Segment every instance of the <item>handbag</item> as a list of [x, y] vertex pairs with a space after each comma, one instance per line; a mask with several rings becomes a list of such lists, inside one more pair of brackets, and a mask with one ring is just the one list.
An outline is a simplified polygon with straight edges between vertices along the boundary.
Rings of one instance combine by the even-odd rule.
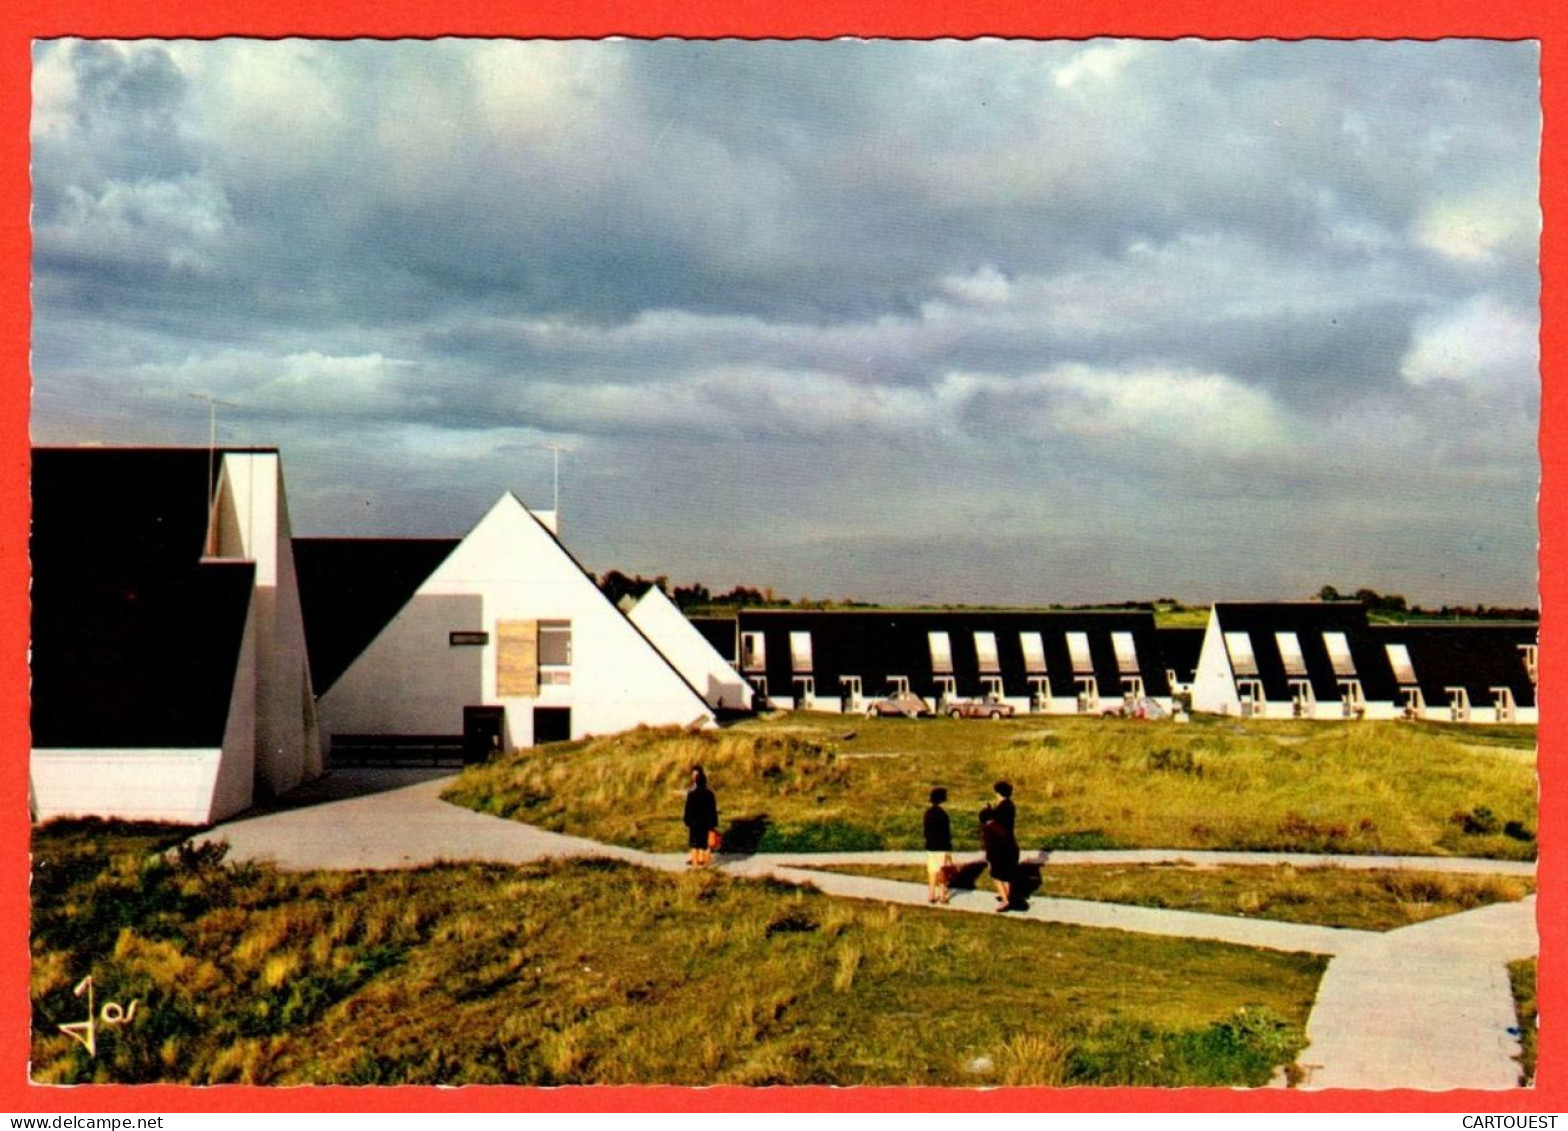
[[722, 849], [723, 837], [719, 830], [715, 828], [708, 831], [707, 846], [709, 851], [718, 851]]

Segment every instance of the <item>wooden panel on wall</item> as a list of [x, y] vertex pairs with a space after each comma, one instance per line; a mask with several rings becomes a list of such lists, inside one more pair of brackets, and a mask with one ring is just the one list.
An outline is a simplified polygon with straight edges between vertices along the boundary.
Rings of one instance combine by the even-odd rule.
[[496, 627], [496, 681], [498, 697], [519, 697], [536, 698], [539, 692], [538, 637], [538, 621], [498, 621]]

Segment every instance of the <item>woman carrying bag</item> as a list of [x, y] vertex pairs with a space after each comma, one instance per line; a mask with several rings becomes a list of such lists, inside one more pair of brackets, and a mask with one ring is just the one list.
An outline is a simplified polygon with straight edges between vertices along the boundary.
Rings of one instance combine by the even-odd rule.
[[692, 769], [692, 783], [686, 794], [683, 821], [688, 830], [688, 866], [705, 866], [711, 863], [713, 851], [720, 847], [716, 798], [713, 792], [708, 788], [706, 776], [701, 766]]

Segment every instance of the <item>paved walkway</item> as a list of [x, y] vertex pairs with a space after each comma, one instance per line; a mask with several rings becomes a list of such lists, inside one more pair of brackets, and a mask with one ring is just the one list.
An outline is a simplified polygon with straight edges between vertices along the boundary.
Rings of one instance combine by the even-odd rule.
[[[1384, 933], [1047, 897], [1008, 917], [1331, 955], [1307, 1028], [1309, 1046], [1302, 1055], [1311, 1088], [1503, 1089], [1518, 1085], [1516, 1024], [1505, 963], [1536, 954], [1535, 899], [1488, 907]], [[453, 777], [448, 770], [339, 770], [272, 805], [211, 829], [199, 839], [228, 841], [230, 860], [268, 860], [285, 869], [399, 869], [443, 861], [526, 862], [549, 858], [603, 856], [668, 871], [684, 871], [684, 855], [648, 853], [550, 832], [440, 802], [439, 795]], [[1033, 858], [1049, 866], [1186, 862], [1202, 867], [1236, 863], [1419, 869], [1499, 874], [1533, 874], [1532, 864], [1416, 857], [1359, 857], [1171, 851], [1045, 852]], [[773, 855], [721, 858], [721, 868], [738, 876], [772, 875], [843, 897], [926, 906], [925, 884], [815, 871], [801, 865], [924, 863], [922, 852]], [[994, 914], [991, 891], [954, 891], [948, 911]]]

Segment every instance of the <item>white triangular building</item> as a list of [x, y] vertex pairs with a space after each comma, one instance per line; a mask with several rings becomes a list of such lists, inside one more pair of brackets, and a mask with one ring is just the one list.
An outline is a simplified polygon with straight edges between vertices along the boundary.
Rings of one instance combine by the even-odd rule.
[[719, 653], [656, 584], [649, 588], [628, 613], [630, 619], [670, 661], [688, 682], [701, 693], [709, 706], [716, 710], [750, 710], [753, 704], [753, 689]]
[[[406, 601], [321, 694], [316, 707], [322, 730], [333, 743], [376, 736], [407, 737], [485, 733], [493, 749], [618, 732], [639, 725], [711, 725], [714, 713], [701, 695], [633, 622], [610, 602], [539, 517], [508, 492], [421, 582]], [[362, 542], [359, 560], [374, 569], [376, 542]]]

